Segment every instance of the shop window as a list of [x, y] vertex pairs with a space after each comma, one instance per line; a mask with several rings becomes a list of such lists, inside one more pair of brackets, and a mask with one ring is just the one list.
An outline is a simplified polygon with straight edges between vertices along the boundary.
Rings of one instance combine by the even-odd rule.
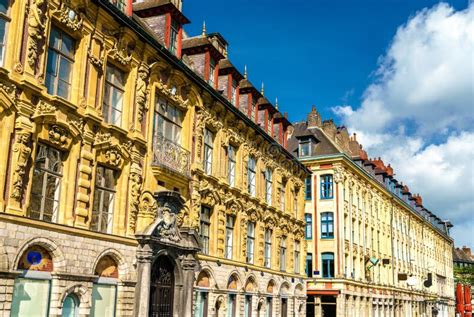
[[90, 312], [90, 317], [114, 317], [116, 309], [117, 288], [118, 276], [118, 266], [115, 260], [110, 256], [104, 256], [98, 262], [95, 269], [95, 274], [99, 278], [94, 282], [92, 292], [92, 304]]
[[206, 317], [209, 315], [207, 314], [208, 308], [208, 293], [206, 292], [196, 291], [195, 294], [195, 306], [194, 317]]
[[63, 303], [62, 312], [62, 317], [78, 317], [79, 315], [79, 304], [80, 304], [79, 300], [76, 295], [72, 294], [70, 294], [64, 299]]
[[18, 269], [24, 272], [20, 277], [16, 278], [14, 284], [11, 312], [11, 317], [32, 316], [49, 316], [49, 306], [51, 286], [51, 273], [53, 270], [53, 262], [50, 253], [42, 247], [38, 246], [32, 246], [23, 253], [19, 261]]

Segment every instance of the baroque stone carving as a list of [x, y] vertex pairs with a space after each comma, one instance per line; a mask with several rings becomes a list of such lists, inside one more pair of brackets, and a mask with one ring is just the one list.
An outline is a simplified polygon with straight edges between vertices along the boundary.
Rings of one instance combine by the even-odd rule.
[[37, 65], [38, 58], [41, 54], [43, 49], [42, 47], [44, 43], [45, 37], [45, 31], [47, 19], [47, 2], [44, 0], [32, 0], [30, 7], [28, 19], [28, 32], [30, 40], [28, 46], [28, 63], [31, 68], [35, 69]]
[[150, 73], [150, 68], [146, 63], [141, 63], [138, 69], [137, 85], [136, 92], [136, 98], [137, 110], [138, 120], [141, 124], [145, 113], [148, 109], [147, 105], [148, 85], [148, 81]]
[[26, 168], [29, 158], [31, 154], [31, 148], [28, 144], [30, 137], [30, 133], [24, 132], [20, 132], [17, 137], [17, 139], [13, 147], [13, 158], [12, 160], [15, 164], [14, 168], [13, 179], [12, 178], [13, 189], [10, 197], [13, 198], [19, 202], [22, 198], [24, 189], [23, 179], [26, 172]]
[[73, 31], [77, 31], [82, 27], [83, 21], [83, 20], [80, 14], [79, 14], [74, 10], [67, 4], [64, 2], [62, 2], [57, 12], [58, 20], [69, 28]]
[[123, 160], [121, 153], [116, 149], [112, 148], [113, 149], [108, 149], [105, 154], [106, 163], [113, 166], [118, 167], [120, 166]]
[[125, 66], [129, 64], [132, 58], [132, 53], [131, 55], [129, 45], [125, 44], [123, 40], [120, 39], [115, 41], [114, 46], [109, 52], [109, 54], [110, 58], [114, 59], [121, 64]]
[[138, 213], [139, 207], [139, 200], [142, 188], [142, 170], [138, 163], [133, 162], [131, 166], [130, 177], [129, 176], [130, 188], [130, 210], [131, 212], [129, 222], [129, 229], [131, 232], [135, 232], [136, 226], [136, 221]]
[[105, 143], [110, 143], [111, 139], [111, 134], [106, 132], [98, 131], [96, 134], [94, 142], [94, 145], [97, 145]]
[[170, 207], [166, 206], [158, 207], [158, 223], [155, 230], [156, 235], [163, 239], [169, 240], [173, 242], [178, 242], [181, 238], [179, 231], [177, 228], [177, 213], [173, 212]]
[[7, 95], [9, 95], [11, 99], [15, 99], [16, 95], [17, 88], [16, 85], [13, 84], [8, 82], [2, 81], [0, 81], [0, 89], [4, 91]]
[[36, 107], [34, 113], [33, 117], [46, 116], [44, 115], [54, 114], [56, 110], [56, 107], [53, 105], [48, 103], [43, 100], [41, 100]]
[[61, 147], [66, 147], [68, 142], [68, 132], [63, 128], [57, 125], [54, 125], [50, 126], [48, 134], [50, 142]]

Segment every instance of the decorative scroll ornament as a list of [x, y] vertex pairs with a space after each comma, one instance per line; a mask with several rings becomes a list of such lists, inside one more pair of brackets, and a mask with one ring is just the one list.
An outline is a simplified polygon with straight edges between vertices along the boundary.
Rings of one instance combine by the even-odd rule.
[[138, 164], [134, 162], [131, 166], [130, 177], [129, 176], [130, 188], [130, 207], [131, 213], [130, 217], [129, 228], [131, 232], [135, 232], [136, 226], [136, 221], [139, 209], [139, 200], [142, 189], [142, 175], [141, 177], [142, 172], [141, 168]]
[[113, 149], [108, 149], [105, 154], [106, 163], [112, 166], [119, 167], [121, 164], [123, 160], [121, 153], [116, 149], [112, 148]]
[[98, 131], [100, 132], [97, 132], [95, 137], [94, 144], [95, 146], [100, 144], [109, 143], [111, 142], [111, 134], [106, 132]]
[[70, 119], [68, 122], [75, 128], [82, 133], [83, 133], [85, 124], [84, 119], [80, 118], [78, 119]]
[[129, 64], [132, 58], [132, 54], [129, 51], [128, 45], [126, 45], [122, 44], [123, 40], [116, 40], [114, 46], [109, 52], [109, 56], [113, 59], [125, 66]]
[[99, 70], [102, 70], [103, 68], [104, 62], [104, 58], [100, 57], [96, 57], [89, 51], [87, 54], [88, 58], [90, 63]]
[[35, 69], [37, 65], [38, 58], [41, 54], [43, 49], [42, 47], [46, 36], [45, 31], [47, 19], [47, 2], [44, 0], [32, 0], [30, 7], [28, 19], [28, 32], [30, 40], [28, 46], [28, 63], [31, 68]]
[[68, 132], [63, 128], [57, 125], [51, 125], [48, 134], [50, 142], [61, 147], [66, 147], [68, 143]]
[[10, 197], [13, 198], [19, 202], [22, 198], [24, 189], [24, 176], [26, 172], [26, 168], [28, 160], [31, 154], [31, 148], [28, 144], [31, 133], [22, 132], [18, 134], [17, 139], [13, 147], [13, 162], [15, 162], [13, 178], [12, 182], [13, 186], [13, 189]]
[[136, 100], [138, 112], [138, 121], [142, 123], [145, 112], [148, 110], [147, 105], [148, 85], [148, 81], [150, 73], [150, 67], [144, 63], [139, 66], [138, 73], [136, 93]]
[[57, 12], [58, 20], [69, 28], [73, 31], [77, 31], [82, 28], [83, 21], [82, 17], [74, 10], [67, 4], [64, 2], [62, 2], [58, 11]]
[[162, 207], [158, 207], [158, 222], [156, 226], [155, 233], [157, 236], [164, 240], [168, 240], [174, 242], [178, 242], [181, 238], [179, 231], [177, 228], [177, 217], [178, 213], [173, 210], [166, 204]]
[[41, 100], [36, 107], [33, 116], [36, 117], [48, 115], [51, 115], [55, 113], [57, 109], [54, 105], [48, 103], [43, 100]]
[[4, 91], [7, 95], [9, 95], [11, 99], [15, 99], [16, 97], [17, 89], [16, 85], [13, 84], [8, 82], [2, 81], [0, 81], [0, 90]]
[[344, 179], [344, 174], [343, 169], [339, 166], [338, 165], [335, 169], [334, 174], [334, 181], [337, 183], [339, 183], [343, 181]]

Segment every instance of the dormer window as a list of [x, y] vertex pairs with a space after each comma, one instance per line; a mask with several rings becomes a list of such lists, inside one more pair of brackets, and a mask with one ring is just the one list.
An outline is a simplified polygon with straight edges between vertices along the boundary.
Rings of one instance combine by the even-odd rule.
[[214, 81], [216, 65], [215, 59], [212, 57], [210, 57], [209, 71], [209, 75], [208, 81], [209, 85], [211, 85], [214, 89], [215, 85], [215, 81]]
[[174, 20], [171, 21], [170, 32], [170, 41], [169, 48], [170, 52], [176, 55], [177, 55], [178, 50], [178, 46], [179, 34], [180, 26], [178, 22]]
[[254, 97], [252, 97], [252, 101], [251, 108], [250, 112], [251, 120], [255, 122], [256, 118], [256, 109], [257, 99]]
[[299, 152], [298, 152], [300, 157], [309, 156], [311, 156], [312, 152], [311, 150], [312, 144], [311, 140], [300, 140], [299, 145]]

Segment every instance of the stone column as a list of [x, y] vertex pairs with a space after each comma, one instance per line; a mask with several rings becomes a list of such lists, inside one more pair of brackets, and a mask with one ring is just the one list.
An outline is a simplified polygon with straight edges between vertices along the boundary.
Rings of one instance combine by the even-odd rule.
[[181, 261], [183, 277], [183, 288], [182, 292], [183, 296], [182, 301], [182, 306], [180, 310], [180, 316], [192, 316], [193, 299], [194, 273], [196, 268], [198, 264], [196, 260], [192, 254], [187, 254]]
[[134, 317], [148, 317], [149, 313], [150, 284], [151, 272], [151, 268], [153, 257], [153, 252], [149, 244], [139, 245], [137, 252], [137, 285], [135, 291], [135, 310]]

